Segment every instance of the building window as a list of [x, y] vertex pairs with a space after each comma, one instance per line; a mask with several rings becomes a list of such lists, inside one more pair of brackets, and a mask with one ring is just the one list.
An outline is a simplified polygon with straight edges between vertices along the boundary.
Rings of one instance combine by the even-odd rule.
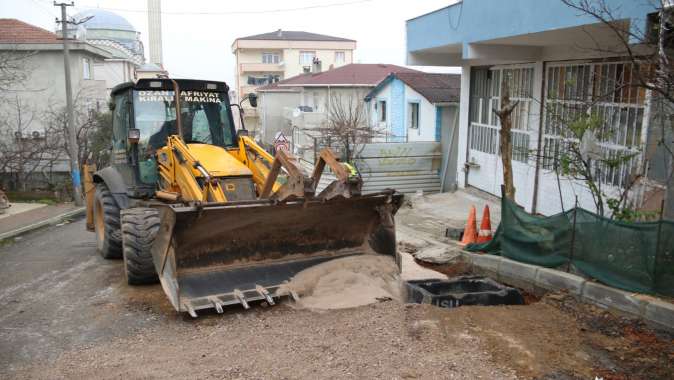
[[262, 53], [262, 63], [267, 64], [279, 64], [280, 62], [280, 57], [278, 53]]
[[387, 113], [387, 104], [385, 100], [379, 100], [377, 106], [378, 116], [378, 120], [381, 122], [386, 122], [387, 118], [386, 111]]
[[418, 129], [419, 127], [419, 103], [408, 103], [409, 127], [411, 129]]
[[508, 81], [511, 100], [519, 102], [511, 115], [512, 126], [511, 139], [513, 146], [512, 160], [527, 163], [529, 158], [530, 130], [530, 121], [533, 99], [534, 70], [532, 66], [520, 66], [516, 65], [473, 69], [471, 74], [470, 97], [470, 149], [494, 155], [498, 152], [500, 140], [499, 136], [500, 122], [497, 115], [491, 110], [500, 108], [501, 85], [504, 78]]
[[637, 70], [644, 70], [628, 61], [624, 62], [619, 61], [607, 62], [598, 61], [579, 63], [550, 63], [546, 70], [543, 134], [543, 147], [542, 168], [553, 171], [558, 164], [557, 159], [575, 143], [580, 143], [570, 127], [576, 120], [592, 115], [600, 125], [595, 133], [599, 150], [605, 160], [634, 155], [631, 159], [611, 165], [593, 160], [595, 179], [602, 184], [619, 187], [624, 187], [632, 174], [638, 171], [640, 148], [642, 144], [642, 130], [648, 122], [646, 111], [646, 90], [639, 87]]
[[299, 63], [302, 65], [308, 65], [308, 66], [312, 65], [313, 61], [317, 54], [313, 51], [301, 51], [299, 57]]
[[257, 76], [248, 76], [247, 80], [247, 84], [256, 86], [265, 85], [278, 82], [280, 81], [280, 75], [259, 75]]
[[83, 58], [83, 79], [92, 79], [91, 70], [91, 63], [90, 59], [86, 58]]
[[345, 52], [343, 51], [336, 51], [335, 54], [335, 63], [340, 64], [345, 62]]

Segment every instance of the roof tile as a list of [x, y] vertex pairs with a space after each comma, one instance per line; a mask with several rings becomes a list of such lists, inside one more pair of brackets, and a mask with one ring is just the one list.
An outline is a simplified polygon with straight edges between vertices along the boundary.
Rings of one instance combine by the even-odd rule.
[[283, 80], [279, 82], [259, 88], [258, 90], [272, 90], [276, 88], [291, 87], [340, 85], [345, 87], [345, 85], [374, 87], [387, 77], [390, 73], [422, 73], [418, 71], [400, 66], [388, 64], [349, 64], [334, 69], [317, 73], [307, 74], [303, 74]]
[[0, 21], [0, 43], [53, 43], [61, 43], [56, 34], [44, 29], [16, 19], [1, 18]]
[[409, 72], [401, 72], [394, 75], [413, 89], [418, 92], [432, 103], [451, 102], [458, 102], [460, 97], [460, 83], [461, 79], [459, 74], [451, 74], [429, 73], [417, 72], [413, 73]]

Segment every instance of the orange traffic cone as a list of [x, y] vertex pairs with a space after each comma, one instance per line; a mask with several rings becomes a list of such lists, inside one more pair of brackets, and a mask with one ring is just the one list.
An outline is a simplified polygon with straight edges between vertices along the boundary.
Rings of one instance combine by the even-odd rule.
[[492, 240], [492, 233], [490, 219], [490, 213], [489, 206], [486, 204], [483, 213], [483, 215], [480, 228], [478, 232], [477, 243], [484, 243]]
[[471, 206], [469, 214], [467, 223], [465, 227], [462, 240], [460, 242], [461, 245], [466, 245], [471, 243], [475, 243], [477, 240], [477, 232], [476, 215], [476, 211], [475, 206]]

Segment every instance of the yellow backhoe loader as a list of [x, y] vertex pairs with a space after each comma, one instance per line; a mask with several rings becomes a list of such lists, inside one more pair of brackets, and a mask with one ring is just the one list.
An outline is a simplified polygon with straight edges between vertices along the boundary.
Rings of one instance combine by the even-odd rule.
[[[105, 259], [123, 258], [127, 283], [134, 285], [159, 281], [175, 309], [195, 317], [198, 310], [214, 308], [220, 313], [226, 305], [239, 304], [248, 309], [250, 302], [261, 300], [274, 304], [280, 286], [301, 270], [331, 259], [365, 253], [396, 255], [394, 216], [402, 201], [402, 195], [392, 190], [361, 195], [362, 180], [347, 164], [341, 163], [329, 149], [321, 151], [312, 174], [306, 174], [293, 156], [280, 149], [274, 157], [248, 137], [245, 128], [235, 131], [231, 106], [242, 108], [240, 104], [230, 105], [226, 83], [210, 81], [161, 79], [142, 79], [137, 82], [122, 84], [113, 89], [110, 105], [113, 115], [111, 165], [85, 176], [85, 188], [91, 189], [87, 200], [89, 229], [95, 231], [98, 250]], [[316, 186], [327, 167], [337, 179], [319, 193]], [[256, 97], [250, 96], [247, 100], [256, 107]]]

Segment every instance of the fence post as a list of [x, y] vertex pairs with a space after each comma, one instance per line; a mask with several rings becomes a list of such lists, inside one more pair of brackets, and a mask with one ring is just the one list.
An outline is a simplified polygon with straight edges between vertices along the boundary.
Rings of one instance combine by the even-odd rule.
[[661, 231], [662, 227], [663, 220], [664, 206], [665, 201], [663, 197], [661, 203], [660, 212], [658, 224], [656, 242], [653, 273], [653, 289], [655, 292], [657, 287], [658, 281], [658, 273], [660, 250]]
[[316, 164], [317, 160], [317, 154], [318, 156], [317, 150], [318, 148], [317, 139], [316, 137], [312, 137], [313, 141], [313, 153], [314, 159], [313, 163]]
[[578, 199], [576, 194], [573, 215], [573, 221], [572, 228], [571, 243], [570, 250], [569, 259], [567, 263], [567, 273], [571, 272], [570, 271], [571, 264], [573, 260], [574, 256], [575, 246], [576, 223], [576, 219], [578, 204]]

